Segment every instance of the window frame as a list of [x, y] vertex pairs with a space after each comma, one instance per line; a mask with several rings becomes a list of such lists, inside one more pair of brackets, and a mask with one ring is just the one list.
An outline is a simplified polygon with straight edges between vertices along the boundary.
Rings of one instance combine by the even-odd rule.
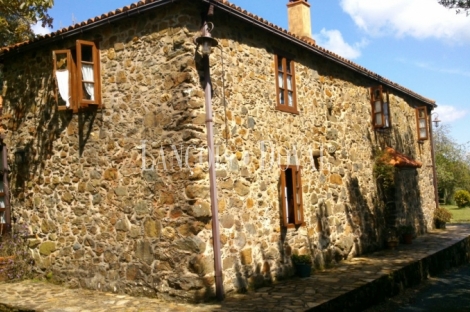
[[[418, 141], [428, 140], [429, 136], [429, 125], [428, 120], [427, 107], [426, 106], [422, 106], [420, 107], [416, 107], [416, 121], [417, 125]], [[424, 138], [421, 135], [421, 129], [425, 129], [426, 134]], [[420, 120], [424, 120], [424, 127], [420, 127]], [[420, 117], [420, 112], [423, 111], [424, 113], [424, 117]]]
[[[282, 54], [276, 53], [274, 59], [275, 74], [276, 88], [276, 109], [281, 111], [295, 114], [299, 114], [297, 106], [296, 88], [295, 77], [295, 63], [292, 57], [286, 56]], [[282, 73], [283, 77], [283, 85], [286, 88], [281, 88], [279, 84], [279, 74]], [[291, 81], [292, 90], [287, 89], [287, 79], [290, 75]], [[292, 106], [289, 106], [288, 102], [289, 97], [288, 96], [290, 90], [292, 93]], [[285, 100], [282, 104], [280, 98], [281, 89]], [[281, 61], [282, 67], [282, 71], [279, 71], [279, 61]], [[289, 63], [290, 73], [287, 70], [287, 65]]]
[[[56, 83], [55, 90], [55, 99], [58, 106], [58, 110], [72, 110], [75, 114], [81, 109], [89, 107], [91, 105], [100, 108], [102, 107], [101, 96], [101, 90], [100, 57], [99, 48], [97, 42], [82, 40], [76, 40], [74, 47], [67, 49], [53, 50], [53, 77]], [[69, 71], [69, 90], [70, 106], [59, 105], [59, 99], [60, 95], [59, 90], [59, 86], [56, 75], [57, 69], [57, 54], [67, 54], [67, 68]], [[89, 64], [93, 65], [93, 81], [87, 81], [87, 83], [93, 83], [94, 87], [94, 100], [84, 99], [83, 80], [83, 76], [81, 68], [81, 64]], [[87, 46], [92, 48], [91, 49], [92, 62], [82, 61], [82, 48]]]
[[[389, 92], [383, 90], [382, 85], [375, 87], [371, 87], [371, 96], [370, 98], [372, 111], [371, 112], [372, 120], [372, 124], [375, 129], [386, 129], [391, 128], [392, 125], [391, 120], [391, 116], [389, 96]], [[376, 111], [376, 102], [379, 100], [380, 102], [380, 111]], [[377, 116], [380, 114], [381, 124], [377, 124]], [[376, 96], [376, 92], [379, 92], [379, 99], [377, 99]], [[384, 94], [386, 99], [384, 102]]]
[[[74, 73], [75, 65], [74, 67], [71, 51], [68, 49], [61, 50], [52, 50], [53, 58], [53, 76], [55, 80], [55, 95], [54, 93], [55, 100], [60, 110], [71, 109], [75, 111], [77, 110], [76, 104], [74, 100], [74, 86], [73, 88]], [[67, 69], [69, 73], [69, 80], [68, 84], [69, 88], [69, 92], [70, 106], [68, 107], [65, 105], [59, 105], [59, 97], [61, 97], [59, 90], [59, 85], [56, 74], [58, 70], [57, 67], [57, 55], [63, 54], [67, 55], [66, 59], [67, 63]]]
[[[305, 221], [303, 207], [303, 201], [301, 177], [301, 166], [293, 165], [281, 165], [280, 188], [281, 209], [282, 221], [282, 226], [289, 228], [305, 225]], [[286, 175], [289, 170], [291, 173], [291, 180], [289, 186]], [[286, 190], [293, 195], [290, 202], [286, 193]], [[291, 214], [293, 215], [293, 222], [290, 222]], [[294, 193], [296, 189], [298, 193]], [[298, 213], [300, 213], [300, 218], [298, 214]]]
[[[77, 65], [77, 80], [75, 86], [78, 90], [77, 95], [78, 96], [77, 100], [81, 107], [88, 107], [89, 104], [101, 106], [100, 74], [100, 70], [99, 53], [97, 45], [95, 42], [82, 40], [76, 40]], [[83, 75], [81, 69], [81, 64], [89, 64], [93, 65], [93, 72], [94, 82], [83, 80]], [[94, 100], [90, 100], [84, 99], [84, 91], [82, 86], [85, 82], [94, 84]], [[91, 47], [92, 51], [93, 62], [83, 61], [82, 56], [82, 46], [87, 46]]]

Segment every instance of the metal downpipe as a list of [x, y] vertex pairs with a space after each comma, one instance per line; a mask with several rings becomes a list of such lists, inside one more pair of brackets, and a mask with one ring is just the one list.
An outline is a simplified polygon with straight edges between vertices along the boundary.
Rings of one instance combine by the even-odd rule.
[[[212, 85], [210, 75], [210, 68], [209, 55], [203, 55], [204, 76], [205, 80], [205, 102], [206, 124], [209, 165], [210, 191], [212, 222], [212, 234], [214, 258], [215, 281], [216, 285], [216, 296], [219, 301], [224, 300], [224, 293], [221, 260], [221, 251], [220, 236], [218, 212], [218, 207], [217, 190], [215, 168], [214, 141], [213, 133], [212, 90]], [[202, 36], [210, 37], [210, 33], [206, 22], [204, 22], [202, 29]]]

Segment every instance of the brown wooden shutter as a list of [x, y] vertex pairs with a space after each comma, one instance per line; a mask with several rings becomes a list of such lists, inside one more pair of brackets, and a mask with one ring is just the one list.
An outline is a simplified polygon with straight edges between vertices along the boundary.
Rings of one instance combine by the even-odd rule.
[[74, 90], [73, 83], [72, 84], [74, 72], [72, 61], [71, 50], [55, 50], [52, 52], [53, 58], [53, 78], [56, 83], [55, 86], [55, 98], [56, 102], [59, 106], [59, 110], [64, 110], [68, 108], [64, 105], [58, 104], [63, 102], [60, 100], [61, 96], [59, 93], [59, 84], [57, 78], [57, 72], [61, 70], [67, 70], [69, 75], [69, 99], [70, 107], [67, 109], [73, 109], [75, 105], [73, 94]]
[[301, 224], [304, 222], [303, 211], [302, 187], [301, 180], [301, 169], [302, 168], [293, 166], [292, 168], [293, 176], [293, 184], [294, 196], [294, 216], [295, 224]]
[[8, 174], [9, 170], [7, 160], [7, 149], [6, 145], [0, 143], [0, 180], [1, 184], [0, 191], [0, 214], [1, 218], [0, 225], [0, 230], [2, 234], [10, 232], [11, 226], [11, 215], [10, 200], [9, 191]]
[[[96, 43], [89, 41], [77, 40], [76, 44], [77, 54], [77, 82], [76, 86], [80, 107], [87, 107], [91, 104], [101, 106], [100, 70], [99, 53]], [[89, 79], [83, 75], [83, 66], [91, 66], [93, 70], [93, 80]], [[85, 84], [93, 88], [92, 94], [88, 93], [92, 91], [86, 90]]]
[[392, 125], [392, 121], [390, 107], [389, 93], [387, 89], [385, 96], [386, 96], [386, 100], [384, 103], [384, 115], [385, 115], [385, 109], [387, 110], [388, 114], [388, 116], [385, 116], [384, 117], [385, 126], [388, 121], [388, 127], [391, 127]]
[[282, 223], [284, 226], [288, 226], [288, 205], [287, 201], [286, 184], [286, 179], [285, 172], [287, 168], [287, 167], [283, 166], [281, 167], [280, 184], [280, 203], [282, 219]]

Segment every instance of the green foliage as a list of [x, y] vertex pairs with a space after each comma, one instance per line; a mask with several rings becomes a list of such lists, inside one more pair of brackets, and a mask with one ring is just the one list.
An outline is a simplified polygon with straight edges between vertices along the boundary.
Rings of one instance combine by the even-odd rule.
[[458, 188], [470, 191], [470, 160], [467, 146], [456, 143], [449, 135], [450, 130], [448, 126], [444, 126], [436, 129], [436, 132], [434, 136], [435, 144], [436, 170], [438, 182], [438, 191], [441, 198], [443, 198], [445, 203], [448, 204], [452, 203], [454, 193]]
[[391, 157], [384, 151], [377, 153], [375, 160], [374, 169], [373, 167], [375, 177], [381, 181], [385, 189], [390, 189], [394, 187], [395, 183], [395, 167], [390, 164]]
[[464, 190], [460, 190], [456, 192], [455, 193], [454, 198], [455, 202], [459, 208], [462, 208], [470, 205], [470, 194], [468, 191]]
[[47, 10], [53, 6], [54, 0], [0, 0], [0, 46], [5, 46], [31, 39], [35, 36], [30, 26], [41, 22], [42, 27], [52, 27], [52, 23], [53, 19], [48, 15]]
[[443, 222], [450, 222], [452, 215], [447, 209], [440, 207], [438, 207], [434, 212], [434, 219]]
[[470, 7], [470, 0], [439, 0], [438, 3], [450, 9], [456, 9], [456, 13], [461, 13], [466, 12], [467, 16], [470, 15], [469, 11]]
[[27, 238], [29, 231], [25, 225], [19, 226], [14, 229], [11, 234], [2, 236], [0, 238], [0, 258], [3, 260], [0, 267], [0, 274], [9, 281], [19, 280], [31, 277], [32, 273], [33, 260], [30, 253]]
[[293, 254], [292, 257], [292, 262], [295, 264], [312, 264], [312, 261], [310, 256], [308, 255], [303, 255]]

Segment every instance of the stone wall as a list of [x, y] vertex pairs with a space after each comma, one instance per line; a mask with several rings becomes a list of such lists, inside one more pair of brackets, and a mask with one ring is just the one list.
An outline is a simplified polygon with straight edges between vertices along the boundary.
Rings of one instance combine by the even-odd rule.
[[[222, 236], [228, 238], [223, 247], [225, 276], [230, 276], [237, 287], [246, 287], [239, 277], [246, 277], [249, 285], [280, 278], [291, 272], [290, 259], [291, 252], [310, 253], [313, 257], [317, 268], [339, 260], [383, 247], [386, 229], [384, 205], [377, 194], [377, 187], [373, 172], [374, 156], [387, 145], [423, 163], [423, 168], [397, 171], [397, 224], [411, 224], [421, 233], [432, 227], [432, 213], [434, 206], [430, 146], [430, 141], [417, 144], [415, 107], [422, 104], [394, 90], [389, 90], [392, 126], [390, 130], [375, 132], [371, 125], [371, 110], [369, 88], [379, 84], [333, 63], [248, 25], [229, 26], [238, 23], [236, 19], [216, 14], [214, 35], [220, 42], [223, 54], [217, 49], [212, 57], [213, 76], [217, 86], [214, 102], [216, 122], [220, 127], [215, 140], [218, 144], [226, 147], [219, 161], [219, 198], [225, 208], [219, 212], [222, 223]], [[282, 228], [279, 198], [279, 186], [280, 170], [276, 164], [296, 163], [294, 154], [302, 167], [303, 201], [306, 225], [295, 229]], [[275, 50], [283, 50], [295, 56], [298, 115], [276, 111], [274, 56]], [[319, 160], [320, 168], [314, 168], [309, 151], [324, 148], [324, 157]], [[336, 152], [329, 154], [326, 149], [332, 146]]]
[[[201, 59], [193, 42], [198, 33], [200, 22], [199, 8], [193, 2], [172, 5], [84, 33], [79, 37], [63, 40], [8, 58], [5, 75], [7, 86], [2, 124], [7, 130], [6, 143], [12, 153], [19, 147], [28, 149], [28, 163], [12, 167], [12, 211], [17, 222], [29, 224], [32, 234], [30, 246], [39, 271], [52, 273], [53, 278], [72, 286], [152, 296], [198, 300], [214, 294], [214, 281], [209, 188]], [[416, 141], [414, 106], [420, 104], [391, 89], [392, 129], [388, 132], [375, 132], [370, 125], [369, 87], [377, 83], [312, 54], [274, 36], [218, 11], [215, 16], [213, 36], [219, 40], [221, 49], [213, 49], [210, 59], [214, 93], [214, 104], [217, 175], [224, 283], [227, 291], [243, 289], [290, 276], [293, 271], [290, 259], [291, 252], [310, 253], [318, 267], [383, 246], [384, 225], [383, 206], [377, 195], [377, 186], [372, 172], [374, 153], [387, 144], [424, 163], [423, 168], [402, 175], [403, 191], [396, 196], [403, 200], [403, 222], [413, 222], [421, 233], [432, 226], [433, 191], [429, 140], [420, 145]], [[51, 50], [72, 47], [76, 39], [89, 40], [100, 37], [103, 110], [89, 110], [76, 114], [58, 111], [54, 103]], [[295, 160], [295, 154], [302, 166], [303, 201], [306, 224], [296, 229], [282, 228], [278, 189], [280, 173], [277, 163], [286, 164]], [[274, 48], [283, 48], [296, 56], [296, 79], [299, 116], [275, 110]], [[317, 160], [320, 167], [314, 170], [309, 151], [328, 148], [334, 151]]]

